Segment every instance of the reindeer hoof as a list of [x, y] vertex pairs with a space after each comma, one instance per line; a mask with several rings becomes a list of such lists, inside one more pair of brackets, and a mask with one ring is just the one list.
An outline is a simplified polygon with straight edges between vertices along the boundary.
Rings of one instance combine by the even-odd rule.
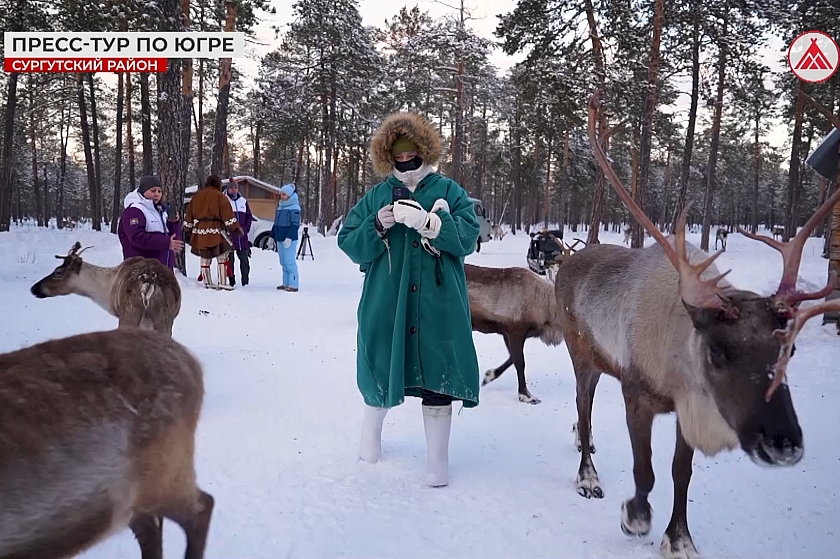
[[541, 400], [533, 396], [529, 393], [521, 394], [520, 392], [519, 397], [519, 401], [525, 403], [536, 405], [541, 403]]
[[593, 472], [583, 477], [579, 474], [575, 484], [578, 494], [585, 498], [589, 499], [593, 498], [600, 499], [604, 498], [604, 494], [597, 476], [598, 475]]
[[651, 528], [652, 508], [645, 502], [646, 507], [637, 505], [635, 500], [631, 498], [623, 502], [621, 506], [621, 519], [620, 526], [623, 533], [627, 536], [644, 537], [650, 532]]
[[697, 551], [690, 536], [691, 535], [672, 540], [666, 531], [663, 537], [660, 547], [660, 553], [664, 559], [701, 559]]
[[485, 386], [499, 377], [496, 375], [496, 369], [488, 369], [485, 373], [481, 386]]

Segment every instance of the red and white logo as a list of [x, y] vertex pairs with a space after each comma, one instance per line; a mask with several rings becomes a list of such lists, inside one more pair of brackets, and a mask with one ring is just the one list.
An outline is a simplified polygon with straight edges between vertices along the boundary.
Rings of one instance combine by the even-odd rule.
[[807, 82], [816, 83], [828, 80], [837, 70], [840, 59], [840, 50], [836, 41], [824, 32], [818, 31], [808, 31], [797, 36], [789, 46], [787, 57], [789, 66], [795, 75], [800, 79]]

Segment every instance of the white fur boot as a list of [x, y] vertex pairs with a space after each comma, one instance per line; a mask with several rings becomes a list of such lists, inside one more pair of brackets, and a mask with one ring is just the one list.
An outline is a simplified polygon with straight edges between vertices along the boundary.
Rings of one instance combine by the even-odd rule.
[[219, 280], [218, 284], [215, 288], [222, 290], [233, 290], [234, 288], [229, 284], [227, 276], [227, 264], [225, 261], [219, 262], [217, 260], [217, 267]]
[[359, 449], [359, 457], [366, 462], [373, 463], [378, 462], [381, 456], [381, 439], [383, 424], [388, 409], [365, 405]]
[[202, 278], [205, 288], [210, 289], [214, 289], [217, 287], [213, 282], [210, 271], [210, 264], [209, 260], [202, 259], [201, 264], [201, 272]]
[[425, 478], [425, 484], [432, 487], [439, 487], [448, 485], [448, 454], [452, 415], [452, 404], [445, 406], [422, 406], [425, 433], [427, 445], [427, 458]]

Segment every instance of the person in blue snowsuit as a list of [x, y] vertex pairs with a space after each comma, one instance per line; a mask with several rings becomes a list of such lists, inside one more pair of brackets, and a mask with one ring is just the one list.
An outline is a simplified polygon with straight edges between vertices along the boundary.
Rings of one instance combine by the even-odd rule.
[[300, 225], [301, 209], [298, 196], [294, 184], [286, 184], [280, 188], [280, 196], [281, 200], [276, 211], [272, 232], [272, 236], [276, 243], [280, 262], [283, 272], [283, 282], [276, 289], [290, 292], [297, 292], [299, 288], [298, 270], [296, 260], [296, 250], [298, 242], [298, 234]]

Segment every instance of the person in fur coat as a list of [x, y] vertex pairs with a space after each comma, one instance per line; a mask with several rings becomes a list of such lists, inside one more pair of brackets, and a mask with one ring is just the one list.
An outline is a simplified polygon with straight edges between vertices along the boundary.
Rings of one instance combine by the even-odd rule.
[[[205, 186], [194, 195], [187, 206], [184, 227], [190, 231], [191, 252], [199, 257], [203, 282], [206, 288], [225, 289], [229, 290], [234, 289], [227, 282], [227, 258], [232, 246], [231, 235], [241, 235], [243, 231], [238, 222], [227, 196], [222, 193], [220, 176], [211, 175], [206, 178]], [[213, 283], [210, 272], [211, 261], [217, 258], [218, 284]]]
[[358, 312], [357, 349], [357, 383], [365, 404], [359, 452], [360, 459], [372, 463], [380, 459], [382, 425], [388, 409], [403, 403], [406, 396], [420, 397], [427, 447], [425, 484], [435, 487], [448, 485], [448, 455], [453, 400], [461, 401], [466, 409], [479, 405], [479, 366], [473, 340], [463, 258], [475, 251], [480, 228], [472, 203], [463, 187], [435, 171], [442, 152], [442, 142], [436, 126], [417, 113], [397, 113], [386, 117], [372, 139], [370, 151], [374, 170], [385, 180], [368, 190], [349, 213], [338, 236], [338, 245], [365, 274]]

